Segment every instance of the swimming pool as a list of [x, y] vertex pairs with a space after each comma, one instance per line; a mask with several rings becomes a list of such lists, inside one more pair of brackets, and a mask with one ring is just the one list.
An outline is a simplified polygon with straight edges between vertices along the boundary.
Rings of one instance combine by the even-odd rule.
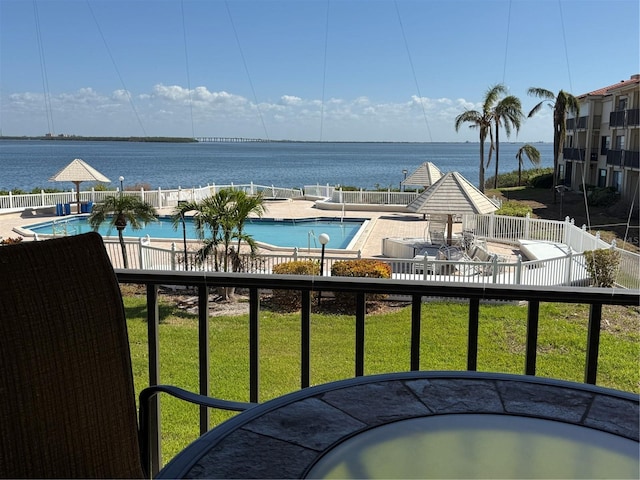
[[[367, 219], [346, 219], [327, 217], [318, 218], [290, 219], [279, 219], [253, 218], [247, 219], [244, 230], [246, 234], [250, 235], [258, 242], [280, 247], [317, 248], [322, 247], [317, 237], [322, 233], [326, 233], [331, 238], [326, 248], [337, 249], [348, 249], [357, 236]], [[87, 221], [87, 216], [73, 216], [22, 227], [25, 230], [41, 235], [53, 236], [72, 235], [93, 231]], [[158, 221], [150, 223], [145, 227], [139, 230], [133, 230], [128, 226], [124, 231], [125, 237], [138, 238], [148, 236], [155, 239], [171, 239], [182, 240], [183, 234], [181, 225], [177, 230], [173, 228], [171, 217], [159, 217]], [[103, 237], [117, 237], [117, 230], [106, 222], [97, 230]], [[188, 240], [198, 240], [192, 219], [186, 217], [186, 231]]]

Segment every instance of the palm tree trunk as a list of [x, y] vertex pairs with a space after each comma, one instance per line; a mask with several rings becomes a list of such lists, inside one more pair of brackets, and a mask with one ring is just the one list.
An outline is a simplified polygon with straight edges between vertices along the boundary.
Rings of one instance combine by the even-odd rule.
[[485, 181], [484, 176], [485, 178], [484, 171], [484, 140], [485, 139], [481, 138], [480, 143], [480, 154], [479, 177], [479, 189], [483, 194], [484, 192], [484, 185]]
[[123, 265], [125, 269], [128, 269], [128, 259], [125, 242], [124, 243], [123, 231], [122, 229], [118, 229], [118, 233], [119, 241], [121, 248], [122, 255], [123, 259]]
[[498, 182], [499, 162], [499, 127], [497, 123], [496, 124], [496, 131], [495, 144], [496, 142], [495, 151], [496, 155], [495, 162], [495, 168], [494, 185], [493, 189], [497, 189]]

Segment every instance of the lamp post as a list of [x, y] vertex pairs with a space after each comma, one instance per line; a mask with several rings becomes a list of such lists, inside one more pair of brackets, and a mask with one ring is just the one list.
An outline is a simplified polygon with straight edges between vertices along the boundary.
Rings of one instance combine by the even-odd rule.
[[[322, 246], [321, 249], [320, 271], [320, 275], [322, 278], [324, 270], [323, 267], [324, 266], [325, 246], [329, 243], [330, 239], [329, 235], [325, 233], [321, 233], [318, 238], [318, 239]], [[318, 304], [320, 304], [321, 298], [321, 291], [318, 291]]]
[[120, 197], [122, 197], [123, 187], [123, 185], [124, 177], [122, 176], [119, 177], [120, 185]]
[[[404, 176], [403, 181], [406, 180], [408, 172], [407, 168], [402, 170], [403, 176]], [[406, 188], [402, 182], [401, 184], [401, 191], [405, 191], [405, 187]]]

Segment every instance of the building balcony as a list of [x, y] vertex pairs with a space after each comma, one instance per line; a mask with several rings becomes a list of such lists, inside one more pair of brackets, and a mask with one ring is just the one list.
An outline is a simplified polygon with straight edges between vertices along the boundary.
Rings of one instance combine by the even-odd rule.
[[618, 127], [638, 126], [640, 123], [640, 109], [630, 109], [626, 110], [620, 111], [615, 111], [610, 113], [609, 124], [611, 128]]
[[[389, 279], [318, 277], [279, 275], [238, 274], [218, 272], [156, 272], [120, 269], [116, 271], [120, 284], [144, 285], [146, 289], [149, 378], [150, 385], [160, 384], [160, 352], [168, 352], [167, 346], [160, 346], [159, 286], [189, 286], [197, 291], [198, 325], [194, 332], [198, 337], [198, 375], [201, 393], [209, 392], [211, 381], [209, 367], [214, 361], [210, 346], [209, 291], [221, 287], [231, 287], [248, 292], [249, 312], [246, 328], [246, 358], [236, 360], [248, 366], [248, 400], [257, 403], [264, 397], [265, 381], [261, 376], [263, 365], [268, 360], [260, 351], [262, 321], [261, 296], [265, 290], [287, 290], [301, 299], [302, 307], [299, 313], [299, 345], [292, 345], [292, 351], [299, 352], [299, 359], [293, 361], [299, 365], [299, 389], [305, 389], [312, 385], [312, 346], [314, 338], [311, 326], [312, 306], [318, 292], [350, 293], [355, 296], [353, 352], [353, 377], [361, 377], [377, 370], [371, 366], [381, 361], [367, 354], [366, 303], [367, 296], [384, 294], [403, 299], [411, 306], [410, 319], [407, 324], [406, 371], [433, 370], [424, 356], [428, 325], [430, 321], [447, 322], [446, 318], [422, 318], [422, 305], [425, 298], [451, 299], [465, 304], [468, 315], [468, 328], [459, 344], [466, 346], [466, 371], [477, 372], [482, 352], [480, 338], [482, 319], [487, 314], [480, 305], [489, 302], [526, 302], [526, 340], [522, 346], [522, 354], [517, 347], [513, 355], [522, 359], [522, 373], [529, 376], [537, 375], [537, 356], [541, 346], [538, 342], [538, 325], [541, 319], [540, 306], [545, 302], [589, 305], [589, 318], [585, 319], [587, 332], [582, 348], [585, 353], [582, 378], [585, 384], [597, 384], [601, 325], [603, 318], [603, 305], [637, 305], [637, 291], [621, 289], [606, 289], [579, 287], [547, 287], [453, 284], [446, 282], [400, 281]], [[153, 469], [156, 473], [162, 464], [160, 440], [152, 449]], [[200, 433], [204, 434], [210, 427], [209, 410], [200, 409]], [[482, 364], [482, 371], [512, 373], [504, 371], [504, 366]], [[151, 418], [159, 419], [159, 402], [153, 402]], [[152, 436], [158, 439], [159, 423], [151, 424]]]
[[572, 148], [563, 148], [563, 158], [566, 160], [581, 161], [585, 160], [586, 149]]
[[609, 149], [607, 152], [607, 162], [606, 160], [607, 165], [614, 166], [621, 166], [622, 164], [623, 152], [622, 150], [613, 150]]
[[637, 169], [640, 168], [640, 151], [623, 150], [623, 156], [622, 165], [627, 168], [633, 168]]

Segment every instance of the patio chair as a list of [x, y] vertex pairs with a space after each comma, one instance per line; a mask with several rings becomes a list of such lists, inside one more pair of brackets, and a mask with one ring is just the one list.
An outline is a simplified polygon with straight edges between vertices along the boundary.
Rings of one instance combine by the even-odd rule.
[[[0, 247], [0, 395], [2, 399], [0, 403], [0, 478], [149, 478], [149, 461], [147, 457], [148, 431], [140, 432], [136, 415], [136, 404], [125, 314], [119, 285], [101, 238], [96, 232], [80, 235]], [[244, 409], [251, 405], [206, 398], [170, 386], [156, 386], [142, 392], [141, 397], [146, 399], [161, 391], [197, 401], [202, 405], [233, 410]], [[141, 408], [140, 423], [148, 426], [147, 421]]]

